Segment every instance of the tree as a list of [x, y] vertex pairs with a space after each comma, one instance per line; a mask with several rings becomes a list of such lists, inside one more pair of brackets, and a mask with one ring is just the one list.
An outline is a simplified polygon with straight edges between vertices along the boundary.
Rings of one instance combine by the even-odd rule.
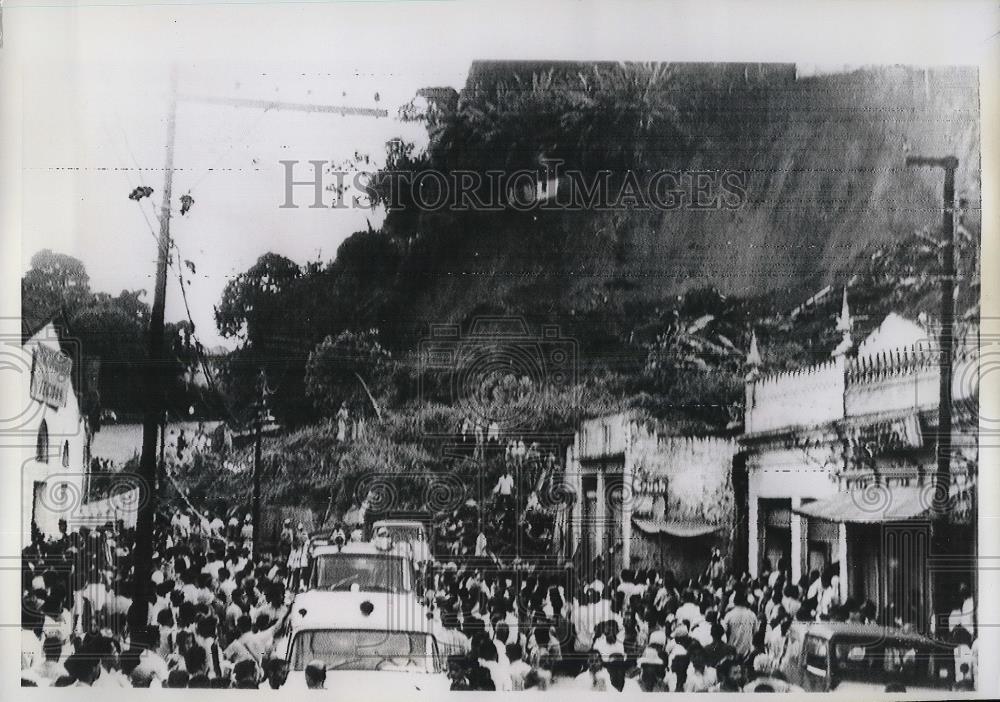
[[21, 282], [22, 300], [22, 315], [26, 318], [37, 318], [48, 314], [59, 308], [64, 308], [70, 316], [91, 298], [89, 278], [82, 261], [70, 256], [43, 249], [32, 256], [30, 268], [23, 277]]
[[[85, 265], [76, 258], [45, 249], [32, 256], [31, 267], [22, 279], [22, 313], [26, 319], [38, 319], [58, 309], [64, 310], [68, 324], [81, 349], [82, 357], [73, 361], [78, 363], [85, 359], [99, 359], [104, 370], [99, 377], [99, 388], [88, 388], [87, 408], [92, 417], [98, 416], [100, 404], [123, 414], [138, 413], [148, 399], [144, 391], [142, 369], [147, 360], [147, 333], [151, 308], [144, 299], [146, 290], [122, 290], [117, 296], [104, 292], [91, 292]], [[165, 376], [166, 398], [172, 411], [186, 415], [196, 394], [185, 382], [185, 377], [199, 362], [193, 343], [193, 326], [185, 320], [167, 325], [164, 343], [169, 365], [159, 369]]]
[[377, 401], [373, 398], [383, 391], [392, 356], [379, 342], [377, 329], [361, 332], [343, 331], [336, 338], [329, 336], [311, 352], [306, 367], [306, 392], [319, 410], [333, 416], [344, 400], [350, 405], [366, 404]]
[[286, 257], [270, 252], [259, 257], [254, 266], [227, 283], [220, 304], [215, 310], [215, 319], [221, 336], [242, 338], [246, 344], [253, 346], [262, 342], [267, 334], [283, 325], [276, 323], [288, 313], [282, 303], [282, 295], [301, 274], [299, 266]]

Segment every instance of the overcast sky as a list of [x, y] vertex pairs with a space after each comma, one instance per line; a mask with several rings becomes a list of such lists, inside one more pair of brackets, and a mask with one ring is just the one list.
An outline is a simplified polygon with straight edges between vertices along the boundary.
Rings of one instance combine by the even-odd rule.
[[[422, 145], [426, 138], [421, 125], [396, 120], [397, 107], [412, 98], [419, 88], [432, 85], [462, 86], [468, 66], [401, 66], [388, 70], [346, 62], [341, 66], [300, 64], [289, 70], [247, 64], [180, 67], [178, 93], [388, 109], [389, 118], [259, 109], [180, 101], [177, 113], [172, 233], [183, 257], [196, 265], [188, 296], [201, 341], [207, 345], [220, 343], [211, 314], [228, 278], [249, 268], [260, 255], [270, 250], [302, 263], [315, 259], [331, 260], [346, 235], [381, 221], [381, 212], [308, 208], [313, 196], [309, 186], [295, 190], [300, 209], [284, 209], [284, 169], [279, 160], [300, 160], [297, 179], [311, 178], [309, 160], [344, 161], [358, 152], [383, 160], [385, 141], [399, 136]], [[170, 70], [164, 65], [85, 64], [72, 73], [56, 63], [45, 68], [45, 79], [25, 87], [24, 122], [45, 127], [28, 131], [23, 142], [23, 268], [37, 250], [48, 248], [80, 258], [88, 269], [93, 289], [115, 293], [126, 288], [152, 290], [158, 212], [162, 198]], [[167, 319], [178, 319], [184, 314], [176, 273], [169, 281]], [[154, 195], [137, 203], [127, 197], [138, 184], [154, 187]], [[183, 193], [195, 198], [190, 212], [180, 217], [178, 210]]]

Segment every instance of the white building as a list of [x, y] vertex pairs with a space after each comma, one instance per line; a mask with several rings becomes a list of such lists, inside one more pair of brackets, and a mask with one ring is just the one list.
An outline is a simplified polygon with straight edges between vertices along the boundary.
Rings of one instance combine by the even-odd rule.
[[[854, 357], [846, 299], [840, 328], [845, 336], [831, 360], [800, 370], [761, 376], [752, 372], [746, 382], [745, 432], [740, 441], [747, 469], [748, 568], [755, 577], [763, 565], [774, 569], [783, 559], [795, 580], [812, 571], [836, 565], [842, 597], [869, 599], [922, 629], [929, 623], [932, 588], [954, 589], [955, 581], [969, 581], [972, 574], [933, 565], [946, 554], [928, 554], [935, 470], [939, 371], [933, 334], [893, 313], [859, 345]], [[950, 519], [956, 559], [974, 554], [974, 527], [970, 520], [977, 469], [978, 342], [973, 328], [968, 341], [956, 341], [952, 382], [953, 412]]]
[[33, 522], [44, 536], [57, 536], [59, 519], [71, 522], [78, 518], [85, 499], [89, 468], [87, 420], [80, 410], [80, 403], [74, 383], [74, 365], [69, 352], [71, 343], [61, 319], [58, 315], [33, 328], [26, 323], [22, 324], [21, 365], [25, 372], [21, 374], [20, 393], [24, 400], [17, 433], [27, 439], [34, 438], [33, 445], [25, 441], [24, 460], [21, 467], [22, 501], [22, 545], [30, 545]]
[[575, 495], [564, 541], [565, 552], [590, 574], [605, 576], [625, 568], [669, 567], [678, 578], [696, 577], [704, 571], [713, 547], [730, 555], [735, 525], [734, 494], [731, 475], [738, 444], [732, 436], [680, 436], [667, 434], [668, 427], [646, 419], [640, 413], [628, 412], [583, 421], [568, 452], [564, 479]]

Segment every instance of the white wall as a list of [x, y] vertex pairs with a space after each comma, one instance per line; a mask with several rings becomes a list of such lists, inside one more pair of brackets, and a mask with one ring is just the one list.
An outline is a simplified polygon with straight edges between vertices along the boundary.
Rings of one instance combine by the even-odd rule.
[[[59, 517], [65, 518], [72, 528], [73, 518], [83, 501], [86, 475], [88, 471], [86, 451], [86, 422], [81, 416], [77, 398], [72, 385], [72, 373], [65, 406], [56, 408], [30, 398], [31, 371], [34, 347], [41, 345], [58, 351], [60, 347], [55, 327], [50, 323], [20, 348], [22, 366], [26, 371], [19, 385], [24, 411], [18, 432], [25, 438], [21, 471], [22, 499], [22, 545], [27, 546], [30, 542], [35, 482], [45, 482], [43, 507], [36, 516], [39, 528], [46, 534], [57, 535]], [[48, 433], [48, 463], [36, 461], [35, 440], [44, 420]], [[68, 444], [68, 467], [63, 465], [63, 449]]]

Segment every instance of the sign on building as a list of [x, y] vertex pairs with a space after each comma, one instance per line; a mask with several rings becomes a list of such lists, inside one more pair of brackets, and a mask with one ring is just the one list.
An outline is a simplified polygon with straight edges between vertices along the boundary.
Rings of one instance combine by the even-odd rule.
[[66, 407], [72, 362], [68, 356], [61, 352], [42, 345], [34, 346], [30, 388], [30, 398], [57, 408]]

